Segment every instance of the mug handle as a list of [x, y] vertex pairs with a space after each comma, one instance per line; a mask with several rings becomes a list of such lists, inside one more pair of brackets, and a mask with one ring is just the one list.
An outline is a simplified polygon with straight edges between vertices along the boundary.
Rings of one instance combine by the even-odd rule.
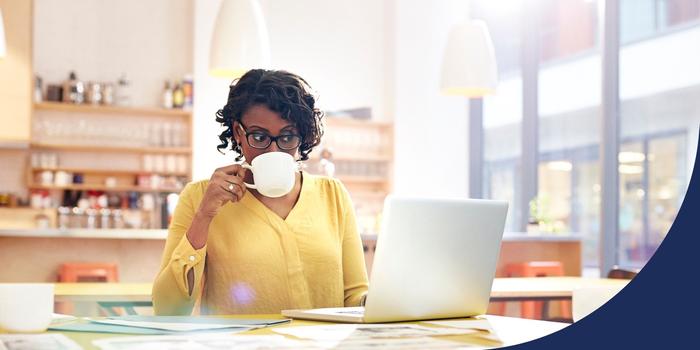
[[[253, 170], [253, 167], [247, 163], [246, 164], [245, 162], [241, 164], [242, 167], [251, 171]], [[256, 189], [257, 189], [256, 185], [243, 182], [243, 183], [247, 188]]]

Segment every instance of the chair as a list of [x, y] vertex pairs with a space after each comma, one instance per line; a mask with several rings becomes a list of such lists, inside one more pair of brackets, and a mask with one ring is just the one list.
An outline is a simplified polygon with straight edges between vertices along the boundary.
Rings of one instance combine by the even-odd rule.
[[59, 282], [111, 282], [113, 283], [118, 282], [118, 272], [117, 265], [112, 263], [64, 263], [60, 265], [59, 278]]
[[[118, 268], [116, 264], [112, 263], [62, 263], [59, 269], [59, 274], [58, 278], [59, 282], [69, 283], [88, 282], [105, 282], [114, 283], [118, 282]], [[118, 307], [124, 307], [122, 313], [131, 314], [137, 314], [132, 306], [142, 306], [140, 305], [117, 305], [113, 303], [108, 305], [98, 302], [100, 309], [108, 315], [116, 315], [120, 314]], [[73, 305], [62, 303], [55, 307], [60, 313], [73, 314]]]
[[619, 266], [615, 265], [609, 272], [607, 276], [607, 278], [616, 279], [633, 279], [638, 274], [639, 270], [633, 270], [620, 268]]
[[[507, 264], [504, 271], [507, 277], [537, 277], [564, 276], [564, 269], [562, 263], [558, 261], [531, 261], [529, 262]], [[521, 317], [532, 319], [544, 319], [543, 315], [549, 318], [549, 307], [548, 302], [540, 301], [521, 301]], [[561, 318], [568, 321], [572, 318], [570, 301], [560, 301]], [[500, 308], [504, 311], [505, 304]]]

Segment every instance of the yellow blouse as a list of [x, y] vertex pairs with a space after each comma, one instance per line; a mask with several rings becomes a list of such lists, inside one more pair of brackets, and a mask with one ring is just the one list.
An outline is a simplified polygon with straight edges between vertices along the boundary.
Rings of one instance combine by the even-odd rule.
[[[154, 282], [152, 297], [155, 313], [159, 315], [190, 315], [197, 299], [201, 296], [201, 314], [263, 314], [278, 313], [284, 309], [296, 309], [349, 306], [358, 306], [368, 287], [362, 244], [357, 230], [353, 205], [343, 185], [335, 179], [311, 175], [303, 172], [300, 197], [286, 219], [281, 218], [247, 191], [240, 202], [225, 204], [211, 222], [206, 246], [196, 251], [188, 241], [186, 234], [207, 187], [208, 180], [188, 184], [181, 194], [170, 225], [160, 271]], [[194, 289], [192, 295], [188, 294], [187, 272], [194, 268]]]

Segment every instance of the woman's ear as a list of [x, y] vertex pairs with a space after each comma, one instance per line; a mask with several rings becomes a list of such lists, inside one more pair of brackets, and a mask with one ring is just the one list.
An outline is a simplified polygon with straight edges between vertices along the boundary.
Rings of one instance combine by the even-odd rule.
[[240, 134], [239, 134], [241, 130], [240, 129], [239, 124], [237, 121], [233, 121], [232, 126], [232, 136], [235, 142], [239, 144], [240, 144], [239, 139], [240, 141]]

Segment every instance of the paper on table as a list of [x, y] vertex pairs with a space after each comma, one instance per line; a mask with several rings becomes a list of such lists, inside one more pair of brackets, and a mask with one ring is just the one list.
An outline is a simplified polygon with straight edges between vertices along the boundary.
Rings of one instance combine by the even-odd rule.
[[72, 321], [79, 319], [75, 316], [63, 314], [53, 313], [52, 316], [51, 320], [51, 324], [55, 324]]
[[473, 347], [463, 343], [438, 339], [430, 337], [417, 337], [415, 338], [396, 338], [374, 339], [369, 338], [359, 339], [350, 338], [337, 342], [330, 343], [326, 342], [318, 342], [319, 346], [326, 348], [349, 350], [355, 349], [360, 350], [374, 349], [393, 350], [393, 349], [400, 350], [447, 349], [462, 349], [466, 348], [473, 349]]
[[146, 336], [111, 338], [100, 339], [93, 341], [93, 344], [103, 350], [127, 350], [150, 349], [169, 350], [226, 349], [230, 348], [243, 349], [314, 349], [314, 345], [307, 342], [291, 340], [279, 335], [245, 335], [247, 336], [224, 334], [207, 334], [209, 335], [165, 336]]
[[94, 323], [114, 325], [134, 327], [155, 329], [179, 332], [183, 332], [220, 329], [233, 328], [237, 328], [254, 329], [259, 327], [257, 326], [230, 324], [218, 324], [196, 323], [179, 323], [157, 322], [128, 321], [126, 320], [101, 319], [85, 318]]
[[186, 323], [207, 324], [232, 324], [250, 326], [270, 326], [289, 322], [289, 319], [261, 319], [239, 318], [208, 316], [155, 316], [133, 315], [129, 315], [127, 316], [113, 316], [107, 317], [107, 319], [146, 322]]
[[438, 327], [427, 327], [409, 324], [342, 324], [340, 325], [308, 326], [303, 326], [279, 328], [271, 329], [275, 332], [282, 334], [289, 335], [304, 339], [323, 340], [341, 340], [349, 338], [358, 339], [373, 339], [411, 337], [442, 336], [447, 335], [461, 335], [477, 333], [479, 330]]
[[498, 322], [490, 323], [487, 319], [443, 321], [431, 321], [426, 323], [442, 326], [446, 326], [471, 329], [478, 327], [490, 327], [489, 334], [482, 336], [485, 338], [512, 345], [529, 341], [560, 330], [570, 324], [564, 323], [534, 320], [528, 320], [524, 323], [521, 319], [497, 316], [488, 316], [493, 319], [498, 319]]
[[249, 330], [249, 328], [235, 328], [213, 329], [209, 329], [193, 332], [180, 332], [149, 328], [115, 325], [94, 323], [86, 321], [80, 321], [76, 322], [63, 323], [59, 325], [53, 325], [49, 327], [49, 330], [63, 332], [78, 332], [101, 333], [121, 334], [142, 335], [172, 335], [183, 334], [220, 332], [233, 333], [243, 332]]
[[431, 324], [444, 327], [444, 326], [465, 329], [483, 330], [484, 331], [493, 332], [493, 328], [487, 319], [475, 318], [474, 319], [464, 320], [440, 321], [427, 321], [423, 323]]
[[75, 342], [61, 334], [45, 334], [0, 334], [0, 350], [11, 349], [34, 349], [57, 350], [81, 350], [82, 348]]

